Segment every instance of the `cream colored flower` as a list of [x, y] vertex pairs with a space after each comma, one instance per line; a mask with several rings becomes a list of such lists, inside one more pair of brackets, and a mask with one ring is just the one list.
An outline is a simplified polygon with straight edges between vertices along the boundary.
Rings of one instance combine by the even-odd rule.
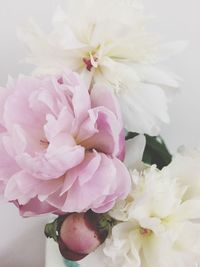
[[[186, 197], [188, 190], [190, 190], [190, 183], [182, 183], [181, 177], [175, 176], [171, 173], [170, 166], [160, 171], [153, 166], [140, 173], [133, 172], [133, 177], [134, 185], [133, 190], [129, 197], [119, 209], [117, 207], [110, 213], [116, 218], [122, 222], [114, 227], [111, 239], [107, 243], [104, 252], [111, 260], [113, 266], [132, 267], [130, 266], [143, 267], [149, 266], [160, 267], [172, 267], [195, 266], [196, 263], [200, 263], [200, 225], [190, 220], [200, 218], [200, 200], [192, 197], [188, 199]], [[121, 254], [117, 248], [120, 243], [120, 248]]]
[[159, 133], [161, 122], [169, 123], [169, 118], [167, 108], [169, 99], [168, 94], [176, 91], [178, 84], [174, 76], [160, 69], [156, 64], [166, 58], [171, 54], [175, 53], [183, 48], [183, 43], [179, 42], [172, 44], [162, 45], [154, 34], [149, 33], [146, 29], [147, 18], [143, 15], [143, 8], [140, 0], [68, 0], [64, 9], [58, 8], [53, 19], [53, 30], [50, 34], [46, 34], [32, 21], [20, 34], [20, 38], [27, 44], [29, 51], [28, 62], [37, 66], [35, 73], [40, 74], [59, 73], [66, 69], [76, 71], [82, 74], [87, 83], [103, 83], [109, 85], [109, 87], [117, 96], [120, 103], [124, 119], [125, 127], [130, 131], [155, 135]]
[[136, 171], [132, 171], [133, 185], [132, 191], [125, 201], [120, 201], [110, 213], [119, 223], [113, 228], [111, 236], [99, 250], [87, 258], [81, 263], [81, 267], [85, 267], [88, 261], [95, 261], [100, 263], [97, 267], [156, 267], [196, 267], [200, 266], [200, 224], [198, 220], [200, 219], [200, 152], [198, 151], [177, 153], [170, 165], [160, 171], [154, 166], [148, 167], [140, 172]]

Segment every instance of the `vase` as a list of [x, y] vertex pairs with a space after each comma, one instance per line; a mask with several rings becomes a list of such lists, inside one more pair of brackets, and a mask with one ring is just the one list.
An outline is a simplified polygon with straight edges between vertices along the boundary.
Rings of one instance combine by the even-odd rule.
[[58, 244], [52, 239], [47, 239], [46, 244], [46, 254], [45, 267], [93, 267], [91, 266], [100, 267], [105, 267], [105, 265], [102, 261], [102, 255], [101, 251], [99, 254], [98, 248], [94, 255], [93, 253], [92, 253], [85, 258], [78, 262], [69, 261], [64, 259], [60, 253], [58, 246]]
[[68, 261], [63, 258], [60, 253], [58, 248], [58, 244], [53, 240], [51, 239], [47, 239], [46, 244], [46, 254], [45, 267], [81, 267], [79, 266], [81, 265], [76, 262]]

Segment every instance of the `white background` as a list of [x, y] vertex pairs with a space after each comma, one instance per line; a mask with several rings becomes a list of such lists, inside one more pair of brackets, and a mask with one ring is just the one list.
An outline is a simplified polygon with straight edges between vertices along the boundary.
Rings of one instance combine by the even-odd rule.
[[[168, 62], [168, 66], [175, 72], [184, 79], [181, 93], [176, 98], [170, 106], [171, 124], [163, 127], [163, 135], [171, 150], [174, 151], [177, 146], [184, 144], [188, 146], [200, 145], [200, 41], [200, 0], [145, 0], [146, 10], [151, 14], [155, 14], [156, 18], [152, 28], [159, 32], [168, 40], [189, 40], [190, 44], [188, 48], [185, 52]], [[46, 28], [49, 28], [51, 14], [56, 5], [68, 0], [0, 0], [0, 86], [5, 85], [8, 74], [15, 77], [20, 73], [30, 73], [31, 67], [20, 63], [20, 60], [25, 57], [25, 51], [23, 46], [17, 39], [15, 34], [16, 26], [24, 23], [32, 15], [38, 22]], [[44, 267], [44, 260], [45, 240], [43, 234], [43, 228], [46, 218], [22, 219], [19, 216], [16, 209], [11, 205], [5, 204], [0, 204], [0, 267]]]

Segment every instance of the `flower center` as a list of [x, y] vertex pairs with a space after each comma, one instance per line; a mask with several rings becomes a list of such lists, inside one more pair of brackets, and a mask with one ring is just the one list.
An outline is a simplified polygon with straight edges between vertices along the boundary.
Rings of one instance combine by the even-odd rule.
[[85, 57], [82, 59], [85, 65], [86, 65], [86, 69], [89, 71], [91, 71], [93, 67], [96, 68], [98, 67], [98, 58], [91, 53], [89, 53], [89, 57]]
[[41, 139], [40, 141], [40, 145], [45, 149], [47, 149], [49, 145], [49, 142], [47, 140]]
[[152, 230], [144, 228], [141, 227], [140, 230], [140, 234], [144, 236], [148, 236], [152, 234]]

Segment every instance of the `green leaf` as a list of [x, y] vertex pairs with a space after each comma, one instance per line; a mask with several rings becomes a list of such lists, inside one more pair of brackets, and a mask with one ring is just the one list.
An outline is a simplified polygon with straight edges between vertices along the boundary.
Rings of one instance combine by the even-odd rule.
[[166, 146], [164, 140], [160, 137], [153, 137], [146, 135], [146, 146], [143, 157], [143, 161], [148, 164], [153, 165], [151, 164], [156, 164], [159, 169], [161, 169], [166, 166], [171, 162], [172, 158], [172, 156]]
[[140, 134], [137, 133], [129, 132], [128, 132], [126, 136], [126, 140], [132, 139]]
[[[143, 162], [144, 162], [151, 165], [156, 164], [159, 169], [161, 169], [165, 166], [166, 166], [171, 162], [172, 158], [171, 154], [170, 153], [165, 144], [164, 140], [159, 136], [155, 137], [150, 137], [152, 136], [145, 135], [146, 139], [146, 145], [143, 157]], [[129, 132], [126, 137], [126, 140], [132, 139], [133, 138], [139, 134], [135, 133]]]

